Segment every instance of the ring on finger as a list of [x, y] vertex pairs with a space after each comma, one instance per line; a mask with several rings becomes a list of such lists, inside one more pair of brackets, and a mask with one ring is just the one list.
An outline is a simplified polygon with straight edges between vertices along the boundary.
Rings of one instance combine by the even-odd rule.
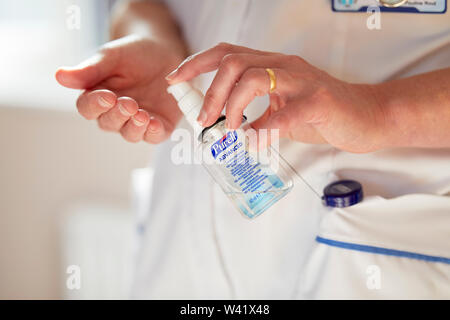
[[275, 91], [276, 87], [276, 78], [275, 74], [273, 70], [269, 68], [267, 68], [265, 69], [269, 76], [270, 80], [270, 88], [269, 92], [272, 93]]

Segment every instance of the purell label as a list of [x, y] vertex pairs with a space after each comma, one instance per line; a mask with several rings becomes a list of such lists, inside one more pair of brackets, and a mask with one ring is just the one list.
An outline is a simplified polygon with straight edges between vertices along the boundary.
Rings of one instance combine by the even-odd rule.
[[215, 160], [216, 159], [218, 155], [224, 151], [236, 142], [238, 138], [237, 132], [235, 131], [230, 131], [211, 146], [211, 153]]

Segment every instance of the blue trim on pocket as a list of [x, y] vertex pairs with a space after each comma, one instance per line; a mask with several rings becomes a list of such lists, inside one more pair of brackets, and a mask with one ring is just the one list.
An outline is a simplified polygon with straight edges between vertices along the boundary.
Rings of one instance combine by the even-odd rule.
[[405, 251], [391, 249], [373, 246], [363, 245], [345, 242], [338, 241], [324, 238], [317, 236], [316, 241], [320, 243], [340, 248], [371, 253], [378, 254], [415, 259], [421, 260], [429, 262], [439, 262], [443, 263], [450, 264], [450, 258], [441, 257], [437, 256], [433, 256], [416, 253]]

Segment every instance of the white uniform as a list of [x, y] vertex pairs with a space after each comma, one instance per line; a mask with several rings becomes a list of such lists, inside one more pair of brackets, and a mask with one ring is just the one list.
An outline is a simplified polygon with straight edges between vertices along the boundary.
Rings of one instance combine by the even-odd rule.
[[[325, 209], [315, 194], [297, 180], [291, 193], [254, 221], [243, 219], [200, 165], [175, 165], [170, 162], [171, 141], [158, 146], [154, 163], [155, 173], [150, 205], [145, 222], [133, 291], [133, 298], [215, 298], [264, 299], [321, 298], [450, 298], [450, 197], [444, 195], [450, 192], [450, 150], [403, 149], [387, 150], [362, 155], [343, 152], [328, 146], [317, 146], [285, 141], [280, 149], [283, 156], [320, 192], [328, 182], [347, 177], [358, 181], [364, 186], [365, 200], [356, 206], [343, 209]], [[370, 30], [365, 26], [369, 13], [344, 13], [332, 12], [329, 0], [269, 1], [234, 0], [222, 1], [200, 0], [181, 1], [169, 0], [168, 4], [174, 13], [193, 52], [209, 48], [220, 42], [228, 42], [258, 49], [299, 55], [314, 65], [345, 81], [375, 83], [450, 66], [450, 12], [441, 15], [385, 13], [381, 16], [381, 30]], [[252, 119], [267, 107], [267, 99], [258, 99], [244, 113]], [[204, 90], [212, 79], [210, 75], [202, 78]]]

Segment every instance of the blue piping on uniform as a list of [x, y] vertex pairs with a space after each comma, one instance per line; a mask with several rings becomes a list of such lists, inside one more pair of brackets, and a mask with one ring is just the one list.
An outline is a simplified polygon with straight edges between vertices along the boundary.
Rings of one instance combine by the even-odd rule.
[[422, 254], [405, 251], [398, 250], [379, 247], [373, 246], [356, 244], [328, 239], [317, 236], [316, 239], [317, 242], [336, 247], [352, 250], [365, 252], [385, 255], [415, 259], [421, 260], [429, 262], [439, 262], [443, 263], [450, 264], [450, 258], [435, 256], [426, 255]]

